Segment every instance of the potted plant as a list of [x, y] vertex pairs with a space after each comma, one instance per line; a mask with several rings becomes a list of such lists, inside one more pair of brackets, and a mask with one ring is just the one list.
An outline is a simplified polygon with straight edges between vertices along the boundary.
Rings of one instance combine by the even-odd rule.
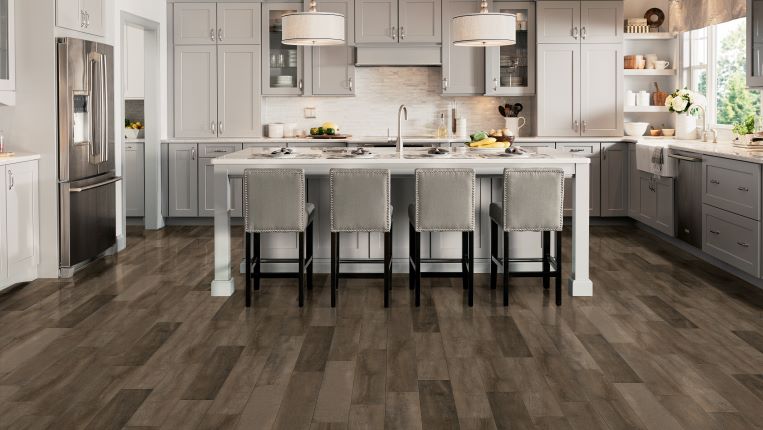
[[697, 139], [697, 120], [696, 116], [698, 110], [704, 111], [706, 100], [704, 96], [696, 92], [684, 88], [675, 91], [665, 99], [665, 105], [670, 112], [674, 113], [675, 121], [675, 134], [678, 139]]
[[736, 140], [743, 144], [748, 145], [752, 142], [752, 139], [755, 135], [755, 115], [749, 115], [742, 121], [734, 123], [732, 130], [736, 138]]
[[140, 137], [144, 126], [141, 122], [135, 122], [128, 120], [130, 119], [125, 119], [125, 137], [129, 139], [136, 139]]

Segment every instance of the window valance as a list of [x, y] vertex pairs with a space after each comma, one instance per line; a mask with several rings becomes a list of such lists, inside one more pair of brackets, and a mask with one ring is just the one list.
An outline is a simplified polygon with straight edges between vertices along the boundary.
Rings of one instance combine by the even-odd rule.
[[744, 17], [746, 14], [746, 0], [671, 0], [669, 12], [670, 31], [675, 32], [684, 32], [694, 30]]

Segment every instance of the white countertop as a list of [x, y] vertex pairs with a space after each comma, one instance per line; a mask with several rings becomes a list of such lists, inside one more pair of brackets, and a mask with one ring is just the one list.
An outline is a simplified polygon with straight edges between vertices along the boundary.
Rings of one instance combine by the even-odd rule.
[[15, 152], [15, 155], [11, 157], [0, 157], [0, 166], [28, 161], [41, 159], [39, 154], [21, 152], [9, 151], [11, 152]]
[[699, 154], [756, 163], [763, 164], [763, 151], [753, 151], [733, 146], [730, 142], [714, 143], [695, 140], [683, 140], [659, 138], [651, 138], [643, 137], [636, 140], [630, 137], [627, 141], [631, 143], [639, 143], [664, 146], [670, 149], [687, 151]]

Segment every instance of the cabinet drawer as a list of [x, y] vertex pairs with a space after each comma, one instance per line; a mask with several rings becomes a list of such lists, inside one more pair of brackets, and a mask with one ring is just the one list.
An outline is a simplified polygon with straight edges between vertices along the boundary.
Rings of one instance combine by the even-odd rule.
[[238, 151], [242, 150], [242, 144], [222, 144], [212, 143], [210, 144], [199, 144], [199, 156], [203, 158], [213, 158]]
[[600, 143], [556, 143], [556, 149], [562, 151], [580, 155], [585, 155], [598, 156], [600, 151], [601, 147]]
[[707, 205], [703, 205], [703, 241], [702, 250], [712, 256], [752, 275], [759, 276], [759, 234], [760, 226], [759, 222]]
[[756, 164], [712, 157], [706, 157], [703, 166], [703, 203], [741, 215], [756, 220], [760, 220], [760, 166]]

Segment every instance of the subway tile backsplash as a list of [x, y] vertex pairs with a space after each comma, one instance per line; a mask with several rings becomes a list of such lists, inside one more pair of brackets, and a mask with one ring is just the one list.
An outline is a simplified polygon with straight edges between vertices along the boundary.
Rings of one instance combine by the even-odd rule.
[[[451, 102], [456, 101], [460, 116], [467, 118], [469, 132], [503, 127], [504, 121], [497, 110], [498, 104], [521, 102], [525, 108], [520, 115], [527, 119], [527, 126], [520, 130], [520, 135], [525, 136], [533, 135], [534, 97], [446, 97], [441, 95], [441, 69], [436, 67], [357, 67], [356, 72], [356, 95], [352, 97], [263, 97], [263, 125], [274, 122], [295, 123], [298, 129], [307, 130], [328, 121], [336, 122], [344, 134], [375, 136], [386, 136], [388, 128], [392, 136], [397, 134], [397, 115], [399, 106], [404, 103], [408, 108], [408, 121], [404, 123], [404, 134], [409, 135], [433, 135], [436, 131], [441, 113], [445, 113], [448, 121]], [[305, 107], [316, 107], [316, 118], [304, 118]]]

